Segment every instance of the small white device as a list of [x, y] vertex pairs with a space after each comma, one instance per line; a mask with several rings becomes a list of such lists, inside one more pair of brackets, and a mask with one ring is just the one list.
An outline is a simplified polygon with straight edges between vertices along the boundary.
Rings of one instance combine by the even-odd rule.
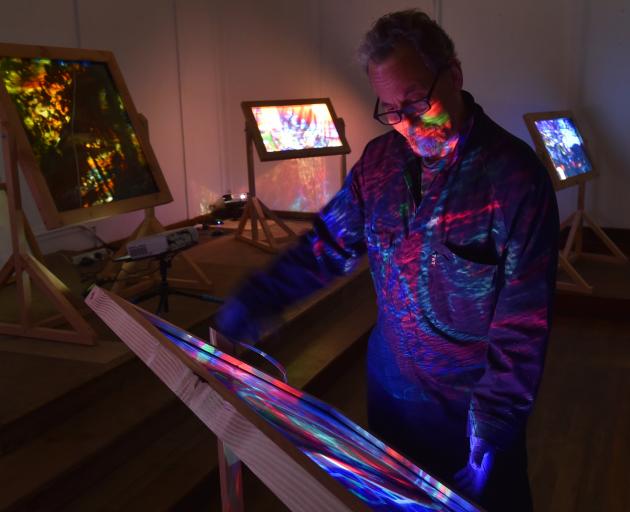
[[197, 229], [193, 227], [182, 228], [166, 231], [129, 242], [127, 245], [127, 250], [128, 254], [131, 259], [139, 259], [153, 256], [157, 256], [165, 253], [183, 250], [197, 244], [199, 237]]

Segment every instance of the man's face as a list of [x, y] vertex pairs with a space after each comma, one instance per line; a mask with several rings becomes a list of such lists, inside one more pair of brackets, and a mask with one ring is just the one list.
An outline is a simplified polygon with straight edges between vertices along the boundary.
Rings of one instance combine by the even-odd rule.
[[[430, 99], [431, 109], [422, 115], [404, 115], [401, 122], [392, 126], [407, 140], [415, 154], [428, 159], [444, 158], [450, 154], [457, 144], [462, 104], [461, 99], [461, 83], [457, 80], [459, 68], [454, 73], [450, 67], [442, 71], [436, 82]], [[409, 45], [400, 45], [384, 60], [378, 63], [371, 61], [368, 66], [368, 76], [373, 89], [380, 100], [381, 111], [402, 109], [406, 106], [427, 96], [437, 74], [427, 67], [419, 53]]]

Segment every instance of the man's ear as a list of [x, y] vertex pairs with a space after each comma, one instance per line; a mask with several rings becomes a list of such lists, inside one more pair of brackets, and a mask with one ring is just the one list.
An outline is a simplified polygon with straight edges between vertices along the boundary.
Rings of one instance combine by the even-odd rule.
[[451, 76], [451, 79], [457, 90], [461, 90], [463, 87], [463, 74], [461, 66], [461, 62], [457, 59], [452, 59], [451, 64], [450, 62], [449, 72]]

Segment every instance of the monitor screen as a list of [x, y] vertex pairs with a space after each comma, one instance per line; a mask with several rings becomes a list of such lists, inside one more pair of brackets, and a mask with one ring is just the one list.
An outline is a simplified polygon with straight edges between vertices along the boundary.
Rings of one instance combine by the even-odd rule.
[[8, 123], [9, 134], [16, 147], [15, 159], [31, 191], [44, 224], [50, 229], [156, 206], [172, 201], [172, 197], [150, 142], [145, 120], [138, 114], [114, 55], [107, 51], [0, 43], [0, 111]]
[[43, 58], [1, 57], [0, 62], [0, 77], [16, 109], [37, 162], [58, 212], [87, 208], [158, 192], [158, 187], [130, 120], [126, 107], [105, 62], [79, 61]]
[[557, 177], [561, 182], [570, 178], [591, 172], [592, 167], [586, 152], [584, 142], [572, 119], [567, 117], [534, 120], [534, 125], [540, 136], [551, 161]]
[[243, 102], [242, 106], [261, 160], [272, 160], [341, 154], [349, 152], [349, 148], [339, 124], [329, 99], [248, 102]]
[[330, 112], [324, 103], [314, 104], [252, 107], [252, 111], [265, 146], [267, 152], [272, 152], [329, 147], [338, 147], [342, 146], [339, 134], [334, 124]]

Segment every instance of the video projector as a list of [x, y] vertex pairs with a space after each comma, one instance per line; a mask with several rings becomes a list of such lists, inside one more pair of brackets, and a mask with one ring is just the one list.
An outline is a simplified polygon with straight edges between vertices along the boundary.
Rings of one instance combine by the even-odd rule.
[[184, 227], [181, 228], [163, 232], [132, 241], [127, 244], [127, 250], [129, 257], [133, 260], [156, 256], [166, 253], [171, 253], [180, 251], [197, 244], [199, 238], [197, 230], [193, 227]]

